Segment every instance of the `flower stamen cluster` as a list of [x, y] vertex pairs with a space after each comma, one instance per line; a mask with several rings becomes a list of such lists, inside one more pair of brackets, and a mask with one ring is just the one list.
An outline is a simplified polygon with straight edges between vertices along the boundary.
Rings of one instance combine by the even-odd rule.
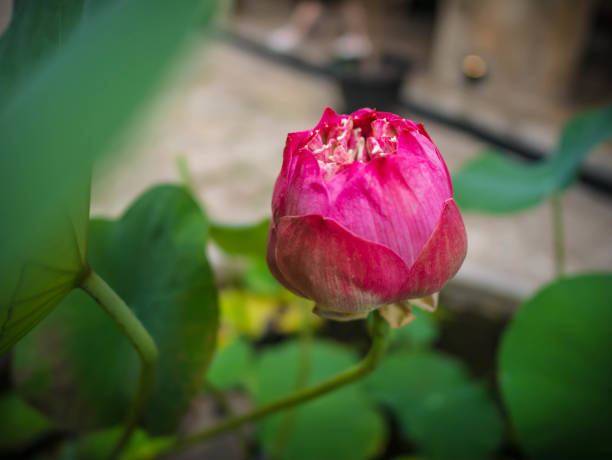
[[365, 163], [382, 156], [395, 154], [397, 150], [397, 130], [391, 121], [384, 118], [372, 121], [368, 120], [360, 120], [359, 117], [347, 116], [338, 124], [325, 124], [321, 127], [314, 130], [311, 138], [307, 144], [307, 147], [317, 160], [325, 179], [329, 179], [341, 171], [351, 163], [356, 162]]

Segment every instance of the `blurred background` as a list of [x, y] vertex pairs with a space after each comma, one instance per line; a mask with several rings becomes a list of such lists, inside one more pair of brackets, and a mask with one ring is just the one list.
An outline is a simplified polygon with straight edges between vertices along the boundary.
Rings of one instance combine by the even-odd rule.
[[[348, 367], [366, 351], [369, 342], [364, 322], [326, 323], [310, 314], [310, 304], [283, 291], [268, 274], [263, 257], [273, 184], [280, 169], [286, 133], [313, 128], [327, 106], [344, 113], [366, 106], [395, 113], [424, 124], [454, 175], [485, 150], [527, 166], [544, 161], [554, 153], [564, 126], [575, 114], [612, 103], [612, 2], [605, 0], [224, 0], [219, 3], [213, 31], [203, 24], [195, 32], [159, 96], [132, 127], [132, 133], [96, 163], [92, 182], [91, 215], [117, 218], [146, 189], [161, 182], [185, 183], [213, 223], [208, 250], [220, 292], [221, 323], [218, 351], [206, 381], [182, 423], [181, 432], [192, 432], [237, 411], [242, 411]], [[498, 356], [502, 335], [520, 305], [546, 283], [555, 279], [554, 208], [546, 201], [513, 213], [463, 212], [469, 243], [468, 257], [457, 276], [442, 292], [440, 309], [433, 315], [418, 313], [417, 321], [394, 333], [391, 353], [378, 372], [364, 382], [304, 407], [298, 418], [291, 410], [171, 458], [352, 459], [429, 459], [525, 458], [528, 442], [517, 438], [499, 389]], [[566, 274], [612, 270], [612, 144], [600, 144], [581, 165], [578, 180], [562, 197]], [[16, 458], [27, 458], [54, 443], [73, 439], [72, 432], [51, 432], [45, 424], [29, 438], [25, 450], [13, 445], [12, 435], [0, 436], [0, 446]], [[0, 390], [18, 386], [19, 371], [9, 378], [10, 358], [1, 358]], [[0, 0], [0, 34], [10, 22], [14, 2]], [[120, 79], [134, 68], [114, 68], [112, 78]], [[532, 352], [521, 348], [519, 358]], [[549, 324], [543, 319], [537, 333]], [[72, 397], [65, 389], [59, 397]]]
[[[392, 111], [424, 124], [453, 172], [477, 154], [491, 146], [520, 160], [536, 160], [552, 152], [563, 124], [578, 110], [600, 106], [612, 100], [612, 6], [608, 1], [520, 0], [405, 0], [306, 2], [275, 0], [225, 2], [220, 32], [212, 41], [208, 35], [195, 42], [158, 108], [125, 151], [130, 153], [114, 172], [97, 175], [94, 182], [93, 213], [117, 215], [135, 196], [154, 182], [177, 179], [176, 157], [184, 155], [199, 196], [215, 220], [244, 224], [269, 215], [271, 190], [280, 168], [285, 133], [313, 127], [327, 105], [340, 112], [363, 106]], [[553, 276], [550, 208], [545, 205], [512, 215], [495, 216], [466, 213], [470, 250], [457, 279], [524, 297]], [[612, 205], [612, 148], [604, 144], [586, 159], [580, 184], [564, 196], [566, 229], [567, 265], [569, 272], [612, 268]]]

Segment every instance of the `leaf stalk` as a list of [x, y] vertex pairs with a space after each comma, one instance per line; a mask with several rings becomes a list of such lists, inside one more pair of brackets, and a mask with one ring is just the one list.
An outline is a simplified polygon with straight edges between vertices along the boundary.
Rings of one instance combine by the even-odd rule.
[[95, 272], [90, 269], [81, 281], [79, 287], [89, 294], [106, 312], [118, 326], [136, 350], [140, 356], [141, 364], [138, 386], [125, 420], [123, 432], [109, 455], [109, 459], [117, 459], [126, 446], [141, 416], [152, 387], [154, 373], [158, 357], [158, 349], [153, 339], [140, 321], [119, 295]]

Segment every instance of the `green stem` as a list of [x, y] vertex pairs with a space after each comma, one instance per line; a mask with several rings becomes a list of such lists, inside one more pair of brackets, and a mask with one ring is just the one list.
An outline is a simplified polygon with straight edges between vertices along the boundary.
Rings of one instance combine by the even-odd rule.
[[191, 193], [193, 197], [197, 197], [196, 188], [192, 176], [190, 172], [189, 165], [186, 157], [182, 155], [176, 156], [176, 165], [179, 176], [181, 181], [187, 190]]
[[297, 391], [287, 396], [278, 399], [246, 413], [232, 417], [198, 433], [179, 439], [169, 445], [160, 447], [156, 452], [149, 452], [144, 456], [138, 458], [147, 459], [175, 452], [202, 442], [238, 427], [248, 422], [255, 421], [273, 413], [291, 408], [333, 391], [339, 388], [354, 382], [366, 376], [376, 368], [381, 360], [387, 347], [389, 327], [385, 320], [380, 316], [378, 312], [374, 312], [374, 321], [371, 329], [372, 339], [370, 350], [360, 363], [334, 377], [309, 388]]
[[154, 371], [158, 355], [158, 351], [154, 341], [142, 324], [126, 304], [104, 280], [93, 271], [89, 272], [80, 283], [80, 287], [92, 297], [109, 315], [122, 331], [139, 354], [141, 361], [139, 381], [137, 390], [126, 418], [124, 429], [122, 434], [109, 456], [112, 459], [117, 458], [129, 440], [134, 429], [139, 419], [151, 389]]
[[554, 255], [555, 270], [555, 274], [558, 278], [563, 275], [565, 270], [565, 263], [566, 257], [564, 240], [565, 242], [565, 236], [563, 220], [563, 212], [560, 194], [556, 194], [551, 197], [552, 213], [553, 222], [552, 223]]

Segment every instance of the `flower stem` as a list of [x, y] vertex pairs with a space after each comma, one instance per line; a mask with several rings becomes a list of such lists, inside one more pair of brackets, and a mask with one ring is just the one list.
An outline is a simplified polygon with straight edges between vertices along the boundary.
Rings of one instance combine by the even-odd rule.
[[141, 361], [139, 381], [137, 390], [126, 418], [124, 429], [121, 436], [108, 457], [112, 459], [117, 458], [129, 440], [134, 429], [139, 419], [151, 389], [154, 371], [158, 355], [158, 351], [154, 341], [142, 324], [127, 305], [103, 279], [93, 271], [89, 271], [80, 283], [80, 287], [92, 297], [109, 315], [122, 331], [139, 354]]
[[178, 173], [182, 183], [186, 189], [190, 192], [193, 197], [197, 197], [196, 188], [192, 177], [187, 159], [184, 155], [178, 155], [175, 160]]
[[142, 460], [175, 452], [204, 441], [236, 428], [248, 422], [254, 421], [276, 412], [294, 407], [361, 379], [373, 371], [379, 364], [387, 347], [389, 326], [376, 310], [371, 330], [372, 340], [370, 350], [360, 363], [337, 375], [312, 387], [300, 390], [271, 402], [244, 414], [232, 417], [198, 433], [178, 439], [171, 444], [161, 447], [155, 452], [148, 452], [146, 456], [138, 457]]
[[551, 197], [552, 215], [553, 223], [552, 221], [553, 241], [554, 252], [555, 274], [557, 278], [563, 275], [565, 270], [565, 261], [566, 257], [564, 239], [565, 241], [565, 234], [563, 220], [563, 212], [561, 200], [561, 196], [559, 194], [555, 194]]

